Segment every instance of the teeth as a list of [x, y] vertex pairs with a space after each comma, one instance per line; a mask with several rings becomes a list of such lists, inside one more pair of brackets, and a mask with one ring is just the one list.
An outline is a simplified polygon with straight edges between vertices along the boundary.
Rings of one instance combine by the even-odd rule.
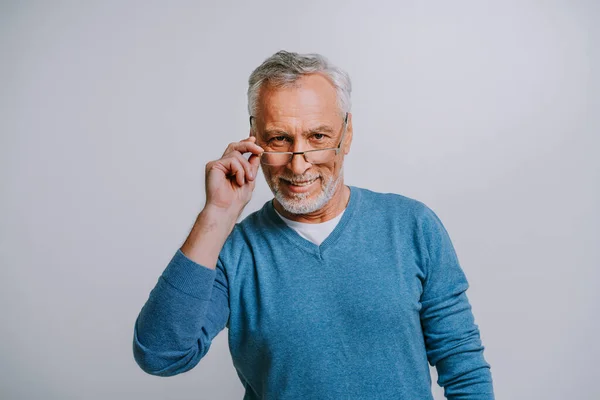
[[289, 182], [293, 185], [298, 186], [307, 186], [314, 182], [316, 178], [309, 181], [303, 182]]

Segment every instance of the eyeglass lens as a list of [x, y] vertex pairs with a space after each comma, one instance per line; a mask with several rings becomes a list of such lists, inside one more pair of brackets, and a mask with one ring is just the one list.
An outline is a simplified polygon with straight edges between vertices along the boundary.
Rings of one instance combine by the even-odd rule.
[[[335, 149], [325, 149], [323, 150], [318, 150], [305, 152], [304, 154], [298, 154], [295, 156], [304, 156], [306, 161], [307, 162], [313, 164], [320, 164], [329, 162], [334, 158], [336, 151]], [[261, 157], [261, 162], [267, 165], [271, 165], [280, 166], [285, 165], [291, 162], [294, 155], [291, 153], [272, 153], [264, 152]]]

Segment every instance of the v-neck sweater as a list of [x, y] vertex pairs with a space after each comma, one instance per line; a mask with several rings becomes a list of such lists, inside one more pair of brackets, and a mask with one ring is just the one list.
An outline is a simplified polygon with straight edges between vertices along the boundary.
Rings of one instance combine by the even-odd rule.
[[341, 219], [345, 211], [345, 209], [338, 215], [327, 221], [319, 223], [307, 223], [295, 221], [288, 219], [283, 216], [274, 208], [277, 216], [285, 222], [287, 226], [291, 228], [299, 234], [299, 235], [317, 245], [320, 245], [329, 235], [335, 228]]
[[444, 387], [447, 399], [474, 400], [494, 400], [490, 367], [483, 355], [484, 348], [466, 293], [469, 286], [449, 236], [438, 216], [422, 202], [397, 194], [383, 194], [350, 186], [351, 195], [344, 215], [329, 236], [319, 246], [305, 239], [277, 217], [271, 201], [236, 225], [223, 246], [215, 270], [195, 263], [178, 250], [165, 269], [136, 320], [133, 341], [134, 358], [146, 373], [161, 376], [172, 376], [192, 369], [207, 353], [215, 336], [226, 327], [233, 364], [245, 389], [244, 399], [381, 399], [432, 400], [429, 364], [437, 368], [439, 385]]

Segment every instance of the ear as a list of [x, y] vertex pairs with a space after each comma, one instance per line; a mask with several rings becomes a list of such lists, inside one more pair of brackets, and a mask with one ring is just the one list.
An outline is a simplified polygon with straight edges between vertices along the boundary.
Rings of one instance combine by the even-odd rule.
[[344, 140], [345, 142], [343, 145], [343, 149], [345, 156], [349, 153], [352, 141], [353, 135], [352, 115], [349, 111], [348, 115], [347, 128], [346, 135]]

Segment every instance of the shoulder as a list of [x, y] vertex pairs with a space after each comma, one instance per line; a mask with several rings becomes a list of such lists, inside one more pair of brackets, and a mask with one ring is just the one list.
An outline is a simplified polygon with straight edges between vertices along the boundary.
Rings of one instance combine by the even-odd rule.
[[396, 215], [400, 214], [409, 217], [417, 218], [431, 210], [430, 208], [421, 201], [399, 193], [383, 192], [378, 192], [363, 188], [353, 187], [351, 188], [360, 193], [362, 206], [373, 212], [382, 212], [387, 214], [392, 213]]
[[372, 223], [380, 222], [383, 223], [394, 223], [402, 229], [408, 229], [414, 232], [417, 231], [417, 235], [429, 234], [437, 232], [446, 233], [444, 226], [436, 213], [429, 205], [422, 201], [399, 193], [383, 193], [361, 188], [352, 187], [352, 189], [360, 193], [361, 202], [361, 215]]

